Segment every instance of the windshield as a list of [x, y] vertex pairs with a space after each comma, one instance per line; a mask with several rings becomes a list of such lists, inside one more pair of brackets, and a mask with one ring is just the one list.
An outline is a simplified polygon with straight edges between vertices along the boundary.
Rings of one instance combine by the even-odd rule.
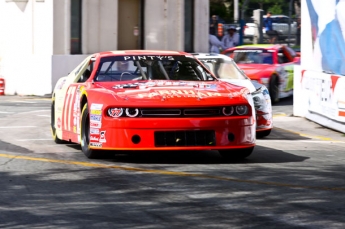
[[240, 70], [234, 61], [230, 58], [227, 59], [223, 58], [212, 58], [208, 59], [201, 59], [201, 61], [217, 78], [224, 79], [247, 79], [246, 75]]
[[242, 49], [244, 50], [238, 49], [240, 50], [235, 50], [232, 56], [235, 62], [239, 64], [273, 64], [273, 53], [268, 51], [269, 50], [257, 49]]
[[140, 55], [136, 56], [130, 55], [132, 56], [123, 56], [107, 57], [101, 58], [100, 65], [95, 76], [94, 81], [102, 82], [107, 81], [117, 81], [140, 80], [175, 80], [194, 81], [215, 80], [206, 70], [202, 65], [198, 63], [195, 59], [183, 56], [146, 56]]

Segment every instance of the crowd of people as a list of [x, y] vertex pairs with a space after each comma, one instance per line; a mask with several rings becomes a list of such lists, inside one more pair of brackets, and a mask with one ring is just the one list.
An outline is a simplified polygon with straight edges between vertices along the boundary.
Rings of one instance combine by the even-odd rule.
[[[223, 37], [223, 31], [219, 32], [219, 28], [223, 29], [222, 26], [220, 28], [219, 25], [221, 23], [217, 15], [212, 15], [209, 26], [209, 51], [215, 53], [219, 53], [224, 50], [234, 47], [240, 44], [240, 37], [237, 31], [236, 27], [232, 26], [226, 28], [226, 33]], [[263, 29], [266, 34], [268, 38], [268, 42], [271, 44], [276, 44], [278, 37], [278, 32], [273, 29], [273, 21], [271, 17], [272, 13], [268, 11], [263, 21]], [[300, 45], [300, 38], [301, 24], [300, 19], [297, 21], [296, 42], [295, 40], [296, 45]]]
[[209, 34], [210, 52], [216, 53], [220, 53], [222, 51], [220, 50], [225, 50], [236, 46], [239, 45], [240, 40], [239, 35], [237, 32], [237, 29], [233, 26], [229, 26], [231, 27], [227, 28], [227, 33], [223, 36], [221, 36], [218, 32], [218, 26], [219, 22], [217, 16], [213, 15], [210, 23]]
[[210, 52], [216, 53], [220, 53], [222, 51], [220, 50], [225, 50], [236, 46], [240, 44], [240, 37], [238, 34], [235, 26], [231, 26], [225, 31], [227, 32], [223, 37], [222, 35], [218, 33], [218, 26], [219, 22], [217, 16], [213, 15], [211, 19], [210, 26], [209, 43], [210, 41]]

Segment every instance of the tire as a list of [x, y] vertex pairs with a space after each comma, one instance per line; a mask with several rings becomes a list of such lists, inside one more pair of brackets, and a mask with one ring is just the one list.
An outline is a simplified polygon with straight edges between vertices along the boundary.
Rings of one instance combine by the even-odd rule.
[[89, 148], [90, 138], [90, 119], [88, 105], [86, 102], [82, 110], [81, 117], [81, 147], [82, 151], [85, 155], [87, 158], [92, 159], [99, 158], [100, 156], [100, 152], [97, 150], [91, 149]]
[[263, 138], [267, 136], [271, 133], [271, 129], [263, 131], [261, 131], [256, 133], [256, 138], [258, 139]]
[[51, 131], [53, 139], [55, 143], [60, 144], [66, 143], [66, 142], [58, 138], [56, 133], [55, 122], [55, 98], [53, 98], [51, 106]]
[[271, 98], [272, 104], [279, 102], [279, 77], [275, 74], [271, 76], [269, 84], [269, 93]]
[[244, 159], [251, 155], [254, 149], [254, 147], [250, 147], [250, 148], [239, 149], [227, 150], [219, 150], [220, 155], [225, 159], [233, 159], [237, 160]]

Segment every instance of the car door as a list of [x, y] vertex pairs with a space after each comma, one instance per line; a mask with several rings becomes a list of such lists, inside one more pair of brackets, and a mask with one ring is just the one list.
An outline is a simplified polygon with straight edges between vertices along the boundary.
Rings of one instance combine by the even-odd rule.
[[293, 89], [293, 82], [294, 68], [295, 62], [294, 64], [294, 59], [295, 55], [293, 50], [287, 46], [283, 46], [283, 47], [279, 49], [277, 54], [278, 56], [278, 62], [281, 66], [283, 70], [285, 73], [281, 80], [281, 91], [286, 92], [291, 92]]
[[65, 133], [65, 138], [69, 139], [73, 142], [79, 142], [79, 138], [78, 136], [80, 132], [80, 100], [82, 93], [83, 89], [85, 86], [85, 77], [90, 76], [89, 73], [91, 69], [91, 56], [87, 57], [83, 63], [74, 71], [69, 74], [68, 79], [68, 83], [65, 89], [65, 94], [63, 110], [62, 119], [62, 126]]

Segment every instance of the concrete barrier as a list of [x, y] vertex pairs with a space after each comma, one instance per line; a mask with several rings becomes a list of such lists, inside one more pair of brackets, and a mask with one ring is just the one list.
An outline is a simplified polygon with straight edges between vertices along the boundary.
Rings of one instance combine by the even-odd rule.
[[299, 66], [295, 66], [294, 91], [294, 97], [293, 114], [296, 116], [306, 117], [306, 118], [329, 128], [345, 133], [345, 77], [337, 75], [330, 74], [309, 70], [304, 70]]

